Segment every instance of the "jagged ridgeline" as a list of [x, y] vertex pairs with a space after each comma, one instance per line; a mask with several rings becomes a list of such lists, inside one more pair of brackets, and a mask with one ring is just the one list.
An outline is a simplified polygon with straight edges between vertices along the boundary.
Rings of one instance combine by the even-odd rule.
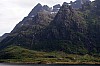
[[42, 6], [41, 4], [37, 4], [32, 10], [27, 17], [25, 17], [22, 21], [17, 24], [10, 34], [6, 38], [2, 40], [0, 44], [0, 48], [1, 50], [7, 47], [12, 45], [16, 46], [20, 46], [29, 49], [41, 51], [62, 51], [68, 53], [72, 53], [85, 54], [89, 53], [90, 54], [99, 54], [100, 52], [100, 34], [100, 21], [99, 19], [100, 15], [98, 14], [100, 9], [99, 6], [100, 1], [98, 0], [97, 0], [93, 2], [87, 2], [82, 5], [82, 8], [78, 9], [75, 9], [68, 4], [69, 3], [64, 2], [62, 6], [58, 5], [54, 6], [54, 8], [52, 9], [46, 5]]

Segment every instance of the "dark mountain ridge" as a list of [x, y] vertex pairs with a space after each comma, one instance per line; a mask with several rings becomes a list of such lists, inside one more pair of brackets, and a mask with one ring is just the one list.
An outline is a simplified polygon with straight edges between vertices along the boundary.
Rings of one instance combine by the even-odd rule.
[[[56, 50], [56, 49], [60, 51], [70, 51], [70, 53], [75, 53], [79, 52], [82, 53], [80, 52], [85, 53], [79, 49], [78, 49], [79, 47], [84, 49], [85, 51], [88, 50], [86, 51], [90, 50], [91, 51], [93, 47], [92, 48], [92, 44], [89, 43], [90, 41], [86, 34], [87, 33], [87, 29], [85, 19], [77, 14], [78, 12], [71, 8], [68, 4], [64, 3], [61, 8], [58, 12], [54, 19], [50, 24], [48, 27], [38, 34], [36, 34], [36, 40], [39, 40], [39, 42], [41, 41], [40, 45], [42, 46], [37, 49], [41, 48], [43, 50], [42, 44], [44, 45], [45, 44], [45, 46], [47, 41], [47, 46], [48, 45], [49, 45], [48, 43], [50, 43], [50, 46], [48, 46], [48, 47], [52, 48], [49, 50]], [[73, 45], [74, 47], [75, 45], [74, 49], [71, 49]], [[37, 44], [36, 46], [32, 45], [35, 47], [37, 47]], [[54, 47], [56, 46], [57, 48]], [[42, 43], [43, 41], [44, 43]], [[47, 47], [46, 45], [46, 47], [44, 49]]]

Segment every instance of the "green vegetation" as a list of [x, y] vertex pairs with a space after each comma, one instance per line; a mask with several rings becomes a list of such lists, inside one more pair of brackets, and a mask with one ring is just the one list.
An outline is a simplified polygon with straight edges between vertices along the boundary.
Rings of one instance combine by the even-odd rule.
[[73, 54], [68, 54], [64, 52], [60, 51], [46, 52], [29, 50], [18, 46], [10, 46], [0, 52], [1, 53], [0, 56], [0, 62], [16, 63], [45, 63], [43, 64], [49, 63], [64, 62], [78, 62], [82, 63], [83, 62], [88, 62], [86, 63], [90, 62], [94, 62], [92, 63], [98, 62], [99, 64], [100, 60], [100, 56], [92, 56], [87, 54], [83, 55]]

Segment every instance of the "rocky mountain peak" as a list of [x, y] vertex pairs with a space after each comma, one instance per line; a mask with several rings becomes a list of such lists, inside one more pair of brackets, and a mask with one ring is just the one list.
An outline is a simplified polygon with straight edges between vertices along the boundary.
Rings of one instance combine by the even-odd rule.
[[61, 4], [56, 4], [58, 5], [54, 5], [53, 8], [53, 12], [58, 12], [61, 6], [59, 5]]
[[37, 5], [38, 6], [42, 6], [39, 2]]
[[41, 4], [39, 2], [32, 10], [29, 14], [28, 17], [32, 17], [36, 15], [37, 15], [37, 13], [43, 10], [43, 8]]
[[[61, 27], [62, 23], [64, 27], [64, 24], [67, 28], [70, 27], [68, 28], [73, 28], [73, 30], [78, 29], [78, 27], [81, 31], [83, 29], [80, 29], [85, 27], [85, 25], [84, 18], [80, 16], [79, 16], [78, 12], [73, 9], [70, 5], [67, 4], [69, 3], [64, 2], [62, 6], [58, 12], [54, 20], [54, 23], [59, 24]], [[76, 27], [76, 28], [75, 29], [75, 27]]]
[[45, 10], [49, 12], [53, 9], [48, 6], [49, 5], [44, 5], [43, 8]]
[[62, 6], [58, 12], [55, 18], [54, 23], [57, 22], [57, 24], [62, 25], [59, 23], [65, 23], [63, 22], [67, 23], [70, 23], [74, 17], [75, 16], [75, 12], [74, 11], [71, 7], [72, 6], [69, 6], [65, 1]]
[[70, 39], [71, 38], [70, 35], [72, 36], [73, 34], [70, 33], [79, 32], [83, 32], [85, 28], [84, 25], [85, 27], [85, 21], [83, 24], [84, 19], [82, 19], [82, 17], [77, 15], [77, 13], [78, 12], [74, 11], [75, 10], [71, 8], [71, 6], [64, 2], [62, 6], [58, 12], [53, 20], [47, 28], [48, 29], [45, 29], [43, 33], [40, 33], [42, 34], [37, 36], [42, 36], [42, 38], [38, 38], [38, 39], [43, 40], [47, 39], [45, 40], [49, 39], [47, 40], [57, 40], [55, 39], [60, 40], [58, 39], [63, 40]]

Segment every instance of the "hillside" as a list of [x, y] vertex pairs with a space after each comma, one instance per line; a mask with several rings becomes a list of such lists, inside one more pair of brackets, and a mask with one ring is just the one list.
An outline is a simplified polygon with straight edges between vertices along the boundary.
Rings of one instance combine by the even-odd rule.
[[43, 52], [30, 50], [23, 48], [19, 46], [10, 46], [5, 49], [1, 51], [0, 52], [1, 53], [0, 56], [0, 62], [13, 63], [27, 63], [31, 64], [29, 63], [38, 64], [64, 64], [62, 63], [67, 64], [99, 64], [100, 60], [100, 58], [97, 56], [92, 56], [87, 54], [85, 55], [70, 54], [69, 54], [59, 51], [47, 52]]

